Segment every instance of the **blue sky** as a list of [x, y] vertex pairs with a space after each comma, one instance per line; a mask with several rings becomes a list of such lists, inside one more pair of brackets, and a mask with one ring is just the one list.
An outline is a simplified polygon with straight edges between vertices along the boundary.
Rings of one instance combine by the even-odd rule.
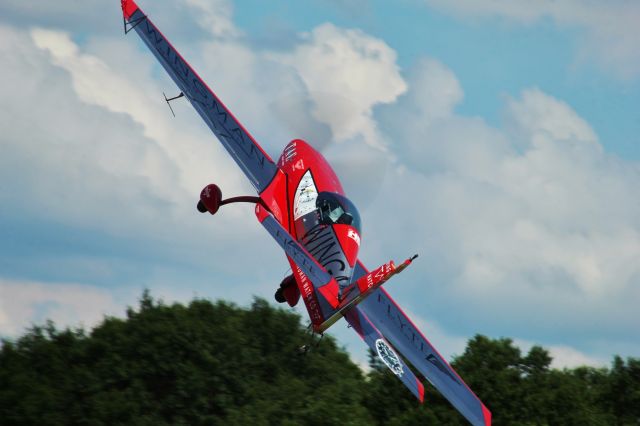
[[[422, 255], [413, 267], [386, 286], [446, 356], [462, 352], [466, 339], [477, 333], [511, 337], [525, 349], [536, 342], [550, 348], [558, 366], [608, 363], [612, 355], [639, 356], [640, 242], [640, 45], [635, 27], [640, 8], [626, 1], [609, 2], [606, 6], [583, 0], [555, 3], [406, 0], [393, 3], [363, 0], [288, 2], [209, 0], [142, 1], [138, 2], [274, 158], [293, 137], [302, 137], [322, 148], [360, 209], [364, 224], [362, 260], [371, 267], [418, 252]], [[177, 118], [173, 120], [161, 96], [177, 91], [135, 35], [123, 36], [119, 2], [67, 0], [40, 6], [31, 1], [0, 3], [0, 63], [3, 68], [0, 147], [0, 335], [10, 337], [49, 316], [62, 325], [95, 324], [104, 314], [122, 315], [146, 286], [163, 299], [185, 301], [195, 296], [228, 299], [244, 305], [255, 295], [269, 299], [288, 268], [286, 261], [246, 207], [229, 206], [213, 219], [197, 214], [194, 207], [201, 187], [214, 181], [230, 196], [252, 191], [226, 153], [186, 103], [175, 103]], [[359, 361], [365, 360], [364, 345], [341, 323], [333, 331]]]

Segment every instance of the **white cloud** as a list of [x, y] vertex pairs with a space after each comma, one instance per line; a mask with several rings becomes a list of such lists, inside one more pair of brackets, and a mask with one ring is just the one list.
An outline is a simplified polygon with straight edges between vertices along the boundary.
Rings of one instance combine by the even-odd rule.
[[112, 294], [105, 290], [90, 286], [75, 284], [58, 284], [0, 279], [0, 336], [15, 336], [22, 333], [26, 327], [31, 324], [42, 325], [47, 318], [53, 321], [60, 327], [73, 326], [82, 326], [86, 328], [90, 328], [98, 324], [105, 315], [121, 314], [124, 308], [121, 303], [117, 303]]
[[561, 345], [557, 346], [552, 344], [548, 349], [553, 359], [552, 360], [551, 367], [560, 369], [565, 368], [574, 368], [582, 366], [605, 367], [610, 360], [590, 356], [582, 352], [570, 347]]
[[120, 2], [99, 0], [85, 0], [80, 2], [76, 0], [61, 0], [54, 2], [43, 2], [36, 0], [25, 0], [16, 2], [9, 1], [0, 2], [0, 21], [17, 25], [28, 23], [28, 25], [53, 25], [63, 28], [72, 28], [82, 31], [89, 31], [94, 34], [99, 32], [122, 31], [122, 26]]
[[[452, 335], [449, 331], [445, 331], [439, 323], [431, 319], [426, 319], [412, 312], [407, 311], [408, 315], [436, 349], [446, 360], [451, 361], [455, 356], [459, 356], [463, 354], [466, 348], [468, 342], [469, 336]], [[551, 367], [560, 369], [565, 368], [573, 368], [586, 365], [588, 366], [601, 367], [606, 366], [609, 361], [607, 358], [603, 359], [598, 357], [590, 356], [570, 346], [562, 344], [537, 344], [548, 351], [552, 358]], [[514, 345], [520, 348], [524, 357], [535, 343], [521, 339], [514, 339]]]
[[372, 108], [378, 104], [391, 103], [406, 90], [406, 85], [399, 73], [399, 69], [396, 63], [396, 52], [383, 42], [357, 29], [341, 29], [330, 23], [326, 23], [303, 35], [303, 41], [290, 53], [273, 55], [274, 58], [288, 64], [297, 70], [315, 104], [313, 114], [319, 121], [328, 124], [331, 128], [335, 139], [339, 141], [360, 136], [370, 145], [382, 147], [376, 124], [372, 118]]
[[623, 78], [637, 77], [640, 73], [640, 46], [637, 29], [637, 23], [640, 19], [640, 3], [624, 0], [617, 0], [606, 2], [588, 0], [539, 1], [515, 0], [501, 0], [480, 2], [472, 0], [465, 0], [452, 2], [444, 0], [424, 0], [431, 6], [459, 16], [484, 18], [489, 17], [497, 17], [523, 24], [532, 24], [544, 18], [552, 18], [558, 25], [572, 29], [577, 28], [585, 30], [587, 36], [582, 38], [583, 47], [580, 56], [596, 59], [605, 69], [611, 69]]
[[[391, 229], [384, 247], [366, 247], [365, 256], [389, 251], [387, 247], [412, 247], [422, 255], [416, 266], [419, 281], [398, 286], [414, 296], [411, 303], [422, 304], [448, 328], [461, 327], [481, 333], [526, 337], [561, 342], [564, 335], [572, 347], [579, 341], [585, 346], [601, 337], [614, 341], [633, 339], [640, 324], [635, 313], [640, 294], [640, 200], [633, 196], [640, 185], [640, 165], [606, 154], [589, 124], [565, 103], [537, 89], [524, 90], [520, 97], [506, 101], [504, 129], [491, 128], [482, 119], [458, 115], [454, 111], [455, 102], [462, 97], [446, 87], [456, 87], [455, 76], [440, 65], [422, 61], [410, 75], [408, 92], [394, 105], [381, 109], [377, 116], [402, 163], [388, 176], [380, 196], [368, 218], [370, 229]], [[416, 107], [426, 92], [437, 109], [432, 112]], [[440, 83], [425, 89], [430, 76]], [[558, 351], [560, 357], [569, 353]]]
[[[27, 263], [41, 265], [40, 274], [50, 270], [56, 277], [65, 276], [58, 265], [69, 265], [73, 276], [78, 255], [103, 259], [110, 271], [137, 271], [114, 284], [118, 286], [141, 285], [139, 271], [146, 270], [148, 278], [155, 273], [157, 281], [171, 275], [177, 283], [197, 275], [199, 281], [194, 286], [204, 288], [203, 277], [218, 276], [212, 291], [230, 276], [244, 277], [235, 273], [254, 255], [285, 263], [275, 245], [260, 228], [250, 206], [231, 206], [213, 220], [194, 211], [200, 188], [212, 180], [220, 183], [226, 195], [242, 194], [249, 185], [226, 153], [193, 111], [184, 108], [181, 119], [173, 120], [156, 85], [150, 61], [132, 57], [137, 53], [118, 42], [90, 42], [89, 48], [100, 47], [101, 57], [88, 53], [62, 32], [34, 30], [32, 34], [0, 25], [0, 59], [5, 67], [5, 77], [0, 83], [0, 90], [14, 101], [0, 105], [0, 125], [4, 130], [0, 140], [0, 181], [12, 183], [0, 187], [0, 215], [4, 225], [12, 229], [21, 247], [28, 247], [31, 263], [14, 253], [11, 239], [3, 241], [9, 267], [28, 272]], [[271, 282], [266, 264], [255, 268], [253, 293]], [[118, 49], [120, 60], [130, 64], [140, 60], [141, 67], [119, 67], [110, 49]], [[81, 276], [91, 282], [104, 282], [108, 277], [92, 275], [83, 268]], [[137, 77], [129, 81], [124, 75]]]
[[524, 137], [526, 141], [532, 142], [540, 138], [548, 137], [555, 141], [576, 141], [594, 144], [594, 147], [598, 147], [596, 134], [586, 121], [580, 117], [569, 105], [544, 93], [538, 89], [529, 89], [522, 92], [522, 100], [509, 99], [506, 111], [508, 122], [512, 126], [511, 130], [521, 130], [525, 131]]
[[184, 0], [187, 6], [194, 8], [197, 12], [198, 21], [201, 27], [215, 36], [222, 37], [238, 37], [241, 33], [235, 26], [233, 22], [233, 7], [232, 3], [226, 0]]
[[[175, 105], [179, 117], [173, 121], [160, 95], [169, 79], [157, 77], [151, 54], [141, 55], [131, 39], [90, 38], [80, 45], [66, 32], [42, 29], [23, 31], [0, 25], [0, 57], [7, 71], [0, 85], [4, 94], [16, 99], [0, 107], [0, 122], [5, 131], [0, 139], [3, 151], [0, 170], [2, 180], [17, 183], [0, 191], [1, 204], [13, 208], [1, 212], [9, 227], [18, 219], [29, 222], [37, 229], [52, 226], [54, 231], [46, 236], [18, 234], [26, 245], [53, 243], [54, 247], [41, 246], [30, 261], [43, 271], [83, 265], [81, 276], [92, 282], [122, 276], [122, 271], [146, 269], [145, 285], [125, 275], [118, 287], [147, 285], [165, 289], [192, 276], [186, 269], [196, 269], [199, 276], [217, 277], [191, 286], [201, 289], [212, 286], [205, 294], [222, 294], [235, 300], [245, 300], [249, 294], [264, 294], [269, 297], [280, 278], [284, 257], [255, 221], [251, 208], [229, 207], [212, 222], [196, 214], [194, 207], [199, 189], [215, 175], [225, 194], [243, 193], [249, 185], [197, 115], [185, 106]], [[285, 133], [269, 120], [269, 101], [285, 91], [307, 90], [294, 67], [277, 63], [267, 51], [253, 51], [237, 39], [192, 45], [195, 63], [205, 63], [214, 75], [213, 84], [246, 125], [265, 136], [265, 146], [284, 146], [289, 139], [273, 137]], [[89, 244], [80, 255], [73, 247], [59, 253], [56, 248], [66, 243], [54, 239], [65, 232], [71, 242], [77, 233]], [[230, 276], [250, 286], [224, 288]], [[246, 266], [258, 257], [264, 261], [245, 276]], [[299, 113], [313, 123], [320, 123], [311, 116], [312, 105]], [[87, 262], [102, 268], [92, 279]], [[110, 258], [107, 262], [99, 259], [107, 245]], [[216, 58], [220, 57], [228, 58], [222, 68]], [[26, 263], [17, 257], [13, 267]]]
[[444, 117], [448, 117], [452, 115], [456, 106], [462, 102], [464, 94], [460, 84], [453, 72], [443, 64], [435, 59], [427, 58], [421, 58], [416, 65], [414, 65], [410, 71], [409, 78], [411, 82], [411, 93], [408, 97], [415, 110], [423, 119], [424, 124], [432, 123]]
[[[574, 368], [582, 366], [605, 367], [609, 363], [610, 359], [606, 358], [605, 359], [588, 355], [583, 352], [569, 346], [560, 344], [544, 345], [537, 344], [547, 350], [552, 358], [551, 367], [559, 369], [566, 368]], [[535, 344], [525, 340], [517, 339], [513, 342], [523, 351], [524, 356]]]
[[[455, 114], [464, 94], [456, 77], [445, 65], [431, 59], [420, 62], [408, 75], [410, 91], [399, 72], [394, 51], [382, 41], [358, 30], [345, 30], [327, 23], [303, 35], [290, 50], [277, 52], [251, 47], [236, 35], [229, 8], [213, 40], [188, 43], [189, 60], [242, 121], [273, 154], [294, 136], [274, 120], [282, 113], [296, 117], [313, 137], [338, 140], [352, 158], [371, 157], [369, 168], [358, 172], [352, 163], [343, 165], [345, 185], [363, 192], [380, 185], [382, 193], [365, 217], [364, 258], [385, 261], [409, 248], [423, 255], [397, 291], [412, 295], [408, 308], [439, 320], [443, 329], [526, 337], [532, 341], [545, 334], [585, 340], [636, 338], [640, 245], [640, 200], [633, 196], [640, 184], [638, 165], [605, 154], [589, 124], [564, 102], [533, 88], [506, 102], [504, 129], [491, 127], [483, 119]], [[35, 221], [40, 214], [49, 221], [93, 233], [117, 234], [159, 250], [183, 267], [149, 267], [148, 279], [168, 286], [181, 281], [181, 273], [194, 266], [216, 278], [242, 274], [254, 287], [226, 288], [215, 282], [215, 293], [236, 299], [278, 284], [270, 272], [281, 255], [253, 219], [251, 210], [231, 207], [213, 221], [196, 220], [192, 208], [200, 188], [214, 176], [226, 194], [243, 193], [249, 187], [235, 165], [188, 105], [175, 104], [179, 118], [172, 120], [160, 94], [175, 87], [166, 77], [159, 77], [151, 54], [135, 50], [133, 39], [92, 38], [80, 44], [63, 31], [35, 30], [29, 35], [9, 27], [0, 27], [0, 57], [6, 74], [0, 84], [3, 94], [13, 100], [0, 106], [0, 125], [3, 129], [0, 178], [15, 184], [0, 191], [1, 205]], [[389, 149], [399, 160], [391, 166], [375, 150], [363, 152], [363, 143]], [[443, 336], [443, 351], [457, 351], [463, 338]], [[247, 263], [258, 258], [264, 260], [247, 272]], [[200, 2], [191, 11], [210, 7]], [[565, 358], [580, 356], [565, 349]]]
[[[146, 80], [133, 82], [127, 74], [127, 68], [113, 68], [98, 57], [80, 52], [78, 46], [72, 41], [67, 33], [48, 30], [36, 29], [31, 32], [36, 46], [51, 53], [52, 63], [70, 72], [75, 94], [85, 103], [99, 106], [116, 113], [126, 113], [143, 126], [145, 136], [155, 141], [162, 150], [178, 167], [178, 180], [172, 179], [158, 182], [157, 191], [163, 191], [165, 196], [173, 198], [184, 192], [190, 192], [202, 184], [202, 174], [193, 171], [213, 168], [212, 159], [226, 155], [218, 144], [202, 143], [202, 133], [178, 131], [174, 123], [169, 121], [166, 106], [159, 101], [161, 90], [151, 84], [145, 83], [151, 79], [146, 75]], [[146, 158], [136, 165], [139, 171], [148, 176], [160, 176], [165, 165], [153, 159]], [[220, 176], [238, 176], [232, 163], [220, 161], [218, 168], [223, 167], [227, 171]], [[120, 162], [109, 164], [113, 166], [131, 168], [133, 165]], [[235, 187], [233, 179], [228, 182], [228, 186]], [[126, 58], [122, 54], [118, 60], [122, 61]]]
[[486, 125], [481, 119], [456, 115], [454, 109], [463, 100], [463, 91], [454, 73], [436, 59], [424, 59], [419, 61], [408, 71], [409, 91], [394, 104], [378, 108], [376, 116], [386, 134], [387, 143], [396, 149], [389, 150], [404, 163], [411, 165], [424, 172], [441, 172], [445, 170], [454, 169], [469, 175], [482, 175], [493, 169], [495, 158], [505, 156], [511, 149], [504, 136], [498, 131]]

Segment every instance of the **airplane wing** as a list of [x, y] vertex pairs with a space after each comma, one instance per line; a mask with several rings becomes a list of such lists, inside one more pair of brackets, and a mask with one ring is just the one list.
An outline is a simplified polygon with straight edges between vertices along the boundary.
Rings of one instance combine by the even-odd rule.
[[347, 321], [352, 327], [368, 345], [381, 359], [385, 364], [422, 403], [424, 400], [424, 386], [402, 359], [395, 352], [384, 338], [378, 329], [374, 326], [366, 315], [356, 307], [346, 312], [344, 316]]
[[335, 280], [317, 260], [292, 236], [287, 231], [270, 212], [259, 204], [256, 204], [255, 212], [259, 221], [285, 252], [293, 262], [292, 269], [295, 264], [295, 273], [300, 273], [304, 279], [296, 280], [313, 325], [314, 331], [319, 332], [323, 331], [321, 327], [325, 320], [330, 317], [334, 310], [318, 290], [321, 286], [332, 285], [338, 286]]
[[296, 264], [305, 274], [316, 288], [326, 285], [333, 279], [323, 266], [319, 264], [311, 254], [292, 236], [284, 228], [267, 209], [263, 208], [260, 204], [256, 204], [255, 211], [259, 221], [278, 243], [288, 256], [292, 258]]
[[[473, 425], [491, 426], [491, 413], [455, 371], [437, 351], [405, 314], [386, 291], [381, 287], [374, 291], [371, 295], [354, 308], [352, 315], [360, 315], [367, 319], [404, 358], [416, 369]], [[354, 280], [368, 273], [366, 269], [358, 260], [354, 273]]]
[[125, 32], [135, 30], [206, 123], [237, 163], [256, 189], [260, 193], [266, 188], [273, 178], [277, 170], [277, 166], [269, 156], [245, 129], [173, 46], [142, 11], [133, 0], [121, 0], [125, 23]]

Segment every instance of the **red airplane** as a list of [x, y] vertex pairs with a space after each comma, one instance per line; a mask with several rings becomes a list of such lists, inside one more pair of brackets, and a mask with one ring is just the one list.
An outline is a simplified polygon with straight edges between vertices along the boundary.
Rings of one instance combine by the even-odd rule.
[[277, 301], [294, 307], [302, 297], [310, 318], [313, 333], [321, 334], [339, 319], [343, 317], [385, 364], [422, 403], [424, 398], [424, 385], [407, 364], [405, 360], [445, 396], [468, 421], [475, 425], [491, 425], [491, 413], [380, 285], [407, 267], [416, 256], [396, 266], [392, 261], [370, 272], [358, 259], [361, 237], [360, 216], [355, 206], [345, 195], [342, 185], [325, 158], [305, 141], [297, 139], [287, 143], [276, 164], [137, 5], [134, 0], [121, 0], [125, 33], [135, 30], [181, 90], [181, 94], [167, 102], [183, 96], [189, 101], [243, 171], [257, 191], [258, 196], [236, 197], [224, 200], [218, 187], [212, 183], [202, 190], [197, 207], [200, 212], [215, 214], [222, 205], [237, 202], [255, 202], [255, 212], [259, 221], [286, 253], [293, 274], [283, 280], [275, 295]]

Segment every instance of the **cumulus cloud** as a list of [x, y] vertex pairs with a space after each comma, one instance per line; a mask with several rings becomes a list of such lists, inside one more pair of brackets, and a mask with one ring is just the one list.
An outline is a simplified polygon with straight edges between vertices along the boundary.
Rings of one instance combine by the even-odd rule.
[[49, 319], [61, 326], [82, 326], [86, 328], [91, 328], [101, 321], [105, 315], [121, 314], [123, 310], [123, 305], [115, 300], [112, 294], [105, 290], [90, 286], [75, 284], [47, 283], [0, 279], [0, 336], [15, 336], [23, 332], [25, 327], [31, 324], [40, 325]]
[[593, 149], [599, 149], [596, 134], [586, 121], [580, 117], [569, 105], [537, 89], [530, 89], [522, 92], [522, 100], [508, 99], [506, 113], [508, 123], [511, 131], [524, 130], [523, 138], [525, 143], [546, 137], [556, 141], [574, 141], [591, 144]]
[[[432, 344], [443, 356], [446, 360], [451, 360], [455, 357], [463, 354], [467, 344], [468, 336], [455, 335], [450, 332], [445, 331], [440, 324], [432, 319], [426, 319], [414, 313], [408, 313], [414, 322], [423, 332]], [[561, 344], [547, 344], [538, 345], [543, 347], [547, 350], [552, 358], [551, 367], [560, 369], [565, 368], [573, 368], [581, 366], [588, 366], [601, 367], [606, 366], [610, 360], [604, 356], [604, 358], [591, 356], [570, 346]], [[513, 343], [525, 354], [535, 345], [532, 342], [520, 339], [515, 339]]]
[[[424, 295], [424, 302], [446, 320], [446, 327], [474, 324], [468, 330], [492, 329], [500, 334], [539, 339], [546, 336], [548, 344], [586, 344], [616, 330], [606, 338], [626, 340], [636, 336], [639, 324], [635, 311], [639, 293], [640, 261], [640, 201], [632, 195], [640, 185], [640, 166], [605, 153], [592, 127], [565, 103], [535, 88], [524, 90], [519, 97], [506, 101], [503, 128], [493, 128], [481, 119], [455, 114], [455, 105], [461, 98], [455, 76], [441, 64], [428, 61], [417, 64], [409, 80], [409, 91], [396, 104], [379, 110], [377, 116], [402, 162], [387, 178], [377, 211], [383, 213], [372, 217], [378, 229], [393, 229], [397, 239], [393, 245], [413, 246], [426, 254], [421, 269], [425, 284], [409, 283], [410, 291]], [[439, 109], [430, 112], [419, 106], [425, 96]], [[396, 214], [388, 214], [387, 204], [403, 214], [402, 224]], [[456, 306], [456, 319], [446, 312]], [[423, 83], [433, 79], [432, 87]], [[571, 342], [552, 341], [564, 338]]]
[[[17, 2], [0, 2], [0, 20], [7, 24], [52, 27], [94, 35], [122, 36], [123, 28], [121, 5], [120, 0], [59, 0], [55, 2], [42, 2], [38, 0], [25, 0]], [[176, 38], [198, 39], [204, 36], [235, 37], [243, 35], [233, 23], [233, 5], [227, 0], [154, 0], [138, 0], [137, 4], [146, 14], [154, 19], [164, 31]], [[185, 25], [185, 22], [194, 22], [198, 25]]]
[[455, 15], [476, 18], [496, 17], [523, 24], [532, 24], [544, 18], [550, 18], [559, 25], [572, 29], [577, 28], [585, 31], [586, 35], [582, 41], [581, 57], [595, 59], [601, 66], [614, 72], [624, 78], [636, 78], [640, 73], [640, 43], [638, 43], [637, 23], [640, 18], [640, 6], [637, 2], [622, 0], [603, 2], [588, 0], [549, 1], [504, 0], [483, 2], [468, 0], [452, 2], [444, 0], [425, 0], [430, 6], [447, 11]]
[[[574, 368], [582, 366], [601, 367], [605, 367], [611, 360], [607, 358], [597, 357], [591, 356], [572, 347], [559, 344], [561, 345], [542, 345], [549, 353], [552, 358], [551, 367], [559, 369], [566, 368]], [[534, 343], [520, 339], [516, 339], [514, 342], [524, 353], [528, 352], [534, 345]]]
[[[39, 274], [51, 273], [64, 279], [61, 264], [88, 283], [118, 281], [116, 286], [141, 285], [142, 270], [146, 271], [142, 283], [167, 289], [189, 277], [208, 278], [205, 284], [192, 284], [203, 294], [220, 294], [221, 284], [233, 277], [244, 285], [227, 287], [225, 295], [242, 301], [277, 284], [286, 263], [268, 236], [252, 222], [252, 210], [230, 207], [214, 221], [196, 221], [194, 203], [200, 188], [214, 177], [228, 195], [246, 192], [249, 185], [220, 145], [188, 106], [175, 104], [179, 117], [173, 121], [161, 97], [162, 90], [173, 85], [166, 77], [158, 78], [152, 55], [140, 53], [131, 39], [116, 40], [102, 36], [89, 38], [80, 44], [64, 31], [38, 28], [27, 31], [0, 25], [0, 56], [7, 72], [1, 83], [3, 93], [15, 100], [0, 107], [0, 122], [5, 131], [0, 139], [3, 155], [0, 159], [2, 180], [16, 182], [0, 191], [2, 221], [11, 228], [20, 248], [39, 246], [28, 260], [6, 239], [2, 247], [9, 270], [30, 276], [28, 265], [38, 265]], [[255, 130], [270, 151], [283, 147], [289, 139], [270, 114], [271, 101], [284, 93], [296, 97], [301, 91], [308, 107], [297, 111], [329, 139], [332, 130], [311, 114], [314, 107], [300, 72], [287, 63], [278, 63], [270, 52], [252, 49], [241, 40], [226, 38], [192, 44], [193, 62], [217, 91], [248, 127]], [[238, 273], [252, 259], [257, 258], [272, 260], [254, 268], [250, 278]], [[355, 94], [367, 97], [362, 114], [379, 100], [361, 90]], [[361, 60], [374, 69], [378, 64], [363, 53]], [[354, 39], [361, 38], [377, 47], [374, 39], [355, 33]], [[202, 293], [213, 276], [218, 277], [212, 288]], [[340, 32], [337, 28], [334, 42], [339, 43]], [[226, 57], [224, 68], [216, 59]], [[101, 272], [91, 275], [97, 266]]]
[[[566, 103], [533, 87], [506, 101], [502, 127], [490, 127], [482, 118], [459, 115], [455, 109], [465, 97], [460, 82], [444, 64], [426, 58], [401, 76], [394, 51], [382, 41], [361, 31], [324, 24], [302, 35], [286, 49], [275, 52], [249, 45], [233, 24], [230, 4], [185, 0], [189, 13], [199, 13], [208, 38], [197, 38], [186, 45], [187, 58], [274, 157], [290, 138], [302, 136], [324, 145], [328, 139], [340, 142], [336, 157], [347, 153], [351, 161], [336, 166], [347, 188], [363, 194], [381, 188], [365, 218], [363, 257], [366, 262], [404, 255], [407, 248], [421, 252], [421, 260], [393, 284], [392, 292], [404, 307], [440, 322], [430, 327], [453, 352], [460, 351], [461, 334], [488, 333], [548, 342], [567, 358], [578, 359], [591, 341], [620, 341], [638, 336], [634, 302], [639, 300], [640, 200], [631, 196], [640, 182], [638, 166], [605, 153], [594, 130]], [[213, 294], [243, 300], [251, 293], [269, 294], [283, 271], [268, 272], [286, 263], [274, 244], [252, 220], [252, 210], [230, 207], [204, 227], [194, 216], [194, 201], [201, 186], [214, 178], [230, 196], [250, 190], [242, 174], [187, 104], [175, 103], [179, 118], [172, 120], [160, 94], [175, 87], [166, 77], [161, 77], [150, 53], [138, 50], [131, 38], [90, 37], [79, 44], [69, 33], [42, 29], [27, 32], [0, 26], [0, 55], [6, 74], [0, 84], [3, 93], [13, 100], [0, 106], [1, 143], [0, 181], [17, 183], [0, 191], [3, 223], [14, 224], [20, 220], [83, 234], [99, 234], [100, 243], [83, 248], [89, 252], [109, 240], [113, 252], [130, 254], [132, 263], [138, 256], [149, 282], [159, 282], [164, 290], [183, 282], [190, 269], [220, 280], [211, 284]], [[246, 286], [221, 287], [241, 270]], [[47, 258], [51, 265], [67, 264], [63, 254]], [[247, 261], [263, 259], [248, 272]], [[365, 168], [357, 169], [355, 162], [364, 158]], [[296, 124], [278, 122], [285, 115]], [[35, 291], [30, 300], [45, 300]], [[580, 343], [581, 353], [570, 352]]]
[[198, 21], [201, 27], [215, 36], [222, 37], [238, 37], [241, 33], [236, 27], [233, 22], [233, 6], [228, 0], [184, 0], [187, 5], [198, 11]]
[[0, 21], [13, 24], [46, 25], [53, 25], [65, 28], [72, 28], [82, 31], [101, 32], [122, 31], [122, 26], [117, 24], [121, 19], [120, 1], [87, 0], [80, 2], [73, 0], [62, 0], [55, 2], [41, 2], [37, 0], [27, 0], [16, 2], [0, 2]]
[[[212, 168], [212, 162], [207, 160], [225, 155], [220, 147], [214, 144], [203, 144], [199, 133], [189, 132], [178, 132], [168, 119], [166, 107], [156, 100], [161, 90], [147, 81], [152, 81], [147, 75], [145, 79], [133, 82], [127, 74], [127, 70], [123, 67], [114, 68], [96, 56], [80, 52], [78, 46], [72, 41], [67, 33], [49, 30], [36, 29], [31, 32], [35, 45], [49, 53], [53, 64], [69, 72], [75, 94], [81, 101], [91, 105], [96, 105], [117, 113], [125, 113], [143, 126], [145, 136], [157, 143], [158, 147], [166, 153], [176, 165], [180, 173], [174, 177], [167, 176], [169, 181], [159, 182], [159, 189], [164, 188], [168, 196], [182, 195], [181, 192], [191, 191], [201, 183], [197, 180], [202, 176], [194, 174], [191, 170]], [[160, 166], [166, 170], [171, 168], [152, 160], [141, 162], [141, 172], [146, 167]], [[227, 172], [220, 175], [237, 175], [236, 170], [229, 165]], [[160, 170], [152, 170], [146, 174], [161, 175]], [[123, 168], [132, 166], [121, 162], [116, 165]], [[120, 61], [126, 59], [126, 55], [120, 55]], [[168, 182], [178, 183], [178, 188]], [[212, 156], [201, 155], [213, 152]]]
[[551, 345], [548, 349], [553, 359], [552, 360], [551, 367], [560, 369], [565, 368], [574, 368], [582, 366], [603, 367], [607, 365], [610, 361], [609, 359], [604, 359], [600, 357], [593, 357], [568, 346], [562, 345]]
[[330, 23], [326, 23], [303, 35], [303, 41], [290, 53], [273, 55], [279, 60], [295, 68], [304, 82], [315, 105], [313, 113], [318, 120], [329, 125], [335, 139], [339, 141], [361, 136], [369, 145], [383, 147], [372, 114], [373, 106], [392, 102], [406, 90], [406, 85], [399, 73], [399, 69], [396, 63], [396, 52], [383, 42], [357, 29], [341, 29]]
[[[101, 57], [89, 53], [62, 32], [39, 30], [27, 32], [0, 25], [0, 59], [6, 68], [0, 90], [14, 100], [0, 105], [0, 126], [5, 129], [0, 137], [0, 180], [5, 183], [0, 189], [0, 219], [9, 233], [0, 246], [4, 274], [34, 278], [53, 276], [58, 280], [88, 283], [109, 283], [118, 287], [189, 282], [203, 294], [213, 293], [232, 278], [244, 282], [246, 277], [236, 274], [247, 262], [239, 253], [271, 259], [275, 265], [286, 263], [276, 250], [264, 252], [273, 243], [253, 220], [253, 209], [231, 206], [213, 222], [195, 211], [195, 202], [202, 186], [212, 180], [217, 181], [228, 195], [243, 193], [248, 184], [230, 158], [196, 116], [189, 118], [186, 107], [183, 121], [172, 119], [153, 77], [153, 69], [141, 58], [141, 71], [119, 67], [116, 58], [134, 60], [135, 50], [117, 43], [93, 42], [90, 48], [100, 46]], [[229, 292], [243, 300], [281, 278], [279, 270], [270, 277], [266, 266], [257, 268], [247, 287], [234, 288]], [[88, 261], [100, 267], [100, 274], [86, 267]], [[104, 47], [118, 49], [119, 55], [105, 53]], [[124, 75], [140, 77], [134, 81], [125, 79]]]

